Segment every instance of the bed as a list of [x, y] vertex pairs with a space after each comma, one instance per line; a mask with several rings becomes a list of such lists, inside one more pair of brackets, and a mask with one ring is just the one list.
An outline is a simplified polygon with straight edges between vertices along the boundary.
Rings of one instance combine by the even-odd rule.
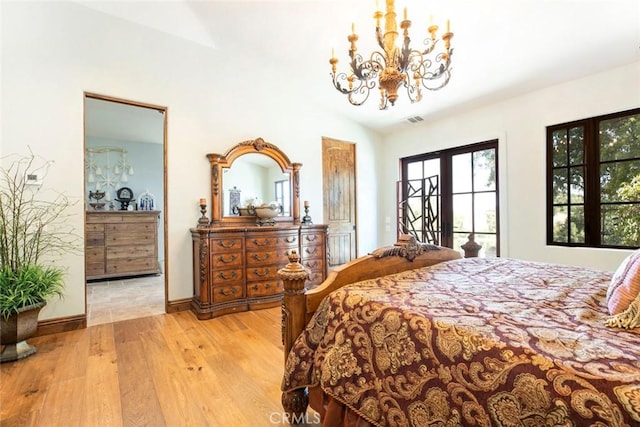
[[295, 259], [279, 273], [285, 289], [283, 308], [283, 340], [285, 348], [285, 366], [282, 384], [283, 406], [293, 422], [304, 421], [308, 404], [321, 415], [324, 426], [640, 426], [640, 328], [626, 329], [612, 327], [606, 299], [612, 273], [589, 269], [508, 259], [463, 258], [451, 249], [420, 244], [406, 237], [393, 246], [380, 249], [334, 271], [324, 283], [315, 289], [304, 290], [306, 271]]

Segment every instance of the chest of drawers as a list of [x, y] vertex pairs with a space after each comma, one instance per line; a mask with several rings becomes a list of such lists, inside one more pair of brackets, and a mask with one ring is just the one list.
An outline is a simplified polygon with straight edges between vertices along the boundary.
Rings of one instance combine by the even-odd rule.
[[85, 267], [87, 280], [160, 273], [158, 258], [158, 211], [90, 211], [86, 213], [85, 238]]
[[288, 256], [293, 251], [298, 252], [311, 274], [311, 283], [319, 285], [326, 277], [326, 225], [299, 226], [294, 224], [262, 227], [221, 227], [192, 229], [194, 294], [191, 307], [200, 319], [207, 319], [228, 313], [277, 306], [282, 302], [282, 284], [277, 277], [277, 271], [288, 263]]

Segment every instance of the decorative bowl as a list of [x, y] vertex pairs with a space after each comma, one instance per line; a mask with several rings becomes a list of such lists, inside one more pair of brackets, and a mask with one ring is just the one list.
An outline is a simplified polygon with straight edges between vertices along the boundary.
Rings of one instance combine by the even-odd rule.
[[274, 207], [270, 206], [266, 206], [254, 207], [255, 215], [259, 218], [273, 218], [277, 216], [280, 212], [280, 210], [278, 207]]

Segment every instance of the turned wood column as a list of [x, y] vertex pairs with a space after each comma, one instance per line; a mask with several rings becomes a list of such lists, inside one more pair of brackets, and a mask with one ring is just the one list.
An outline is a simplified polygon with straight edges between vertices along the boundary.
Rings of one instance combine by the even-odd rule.
[[[300, 263], [300, 257], [295, 250], [289, 256], [289, 262], [286, 267], [278, 270], [278, 274], [283, 283], [283, 287], [284, 291], [282, 309], [282, 339], [284, 347], [284, 360], [286, 365], [287, 357], [292, 346], [295, 340], [305, 328], [305, 314], [306, 310], [304, 294], [304, 286], [310, 274], [308, 270]], [[307, 389], [300, 389], [289, 392], [283, 392], [282, 397], [282, 404], [284, 409], [291, 419], [301, 419], [302, 415], [306, 412], [308, 404]]]

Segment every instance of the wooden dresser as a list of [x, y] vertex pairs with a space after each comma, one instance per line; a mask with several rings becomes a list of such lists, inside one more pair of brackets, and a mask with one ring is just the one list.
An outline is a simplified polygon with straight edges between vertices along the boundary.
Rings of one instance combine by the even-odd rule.
[[230, 226], [192, 229], [194, 293], [191, 306], [199, 319], [207, 319], [228, 313], [276, 306], [282, 304], [282, 283], [278, 280], [277, 271], [288, 263], [288, 255], [295, 250], [300, 254], [302, 263], [310, 270], [311, 276], [308, 285], [314, 286], [325, 280], [327, 273], [326, 246], [326, 225], [295, 225], [288, 224], [273, 226]]
[[160, 273], [158, 258], [158, 221], [159, 211], [86, 211], [85, 250], [85, 262], [86, 276], [88, 280], [116, 277]]

